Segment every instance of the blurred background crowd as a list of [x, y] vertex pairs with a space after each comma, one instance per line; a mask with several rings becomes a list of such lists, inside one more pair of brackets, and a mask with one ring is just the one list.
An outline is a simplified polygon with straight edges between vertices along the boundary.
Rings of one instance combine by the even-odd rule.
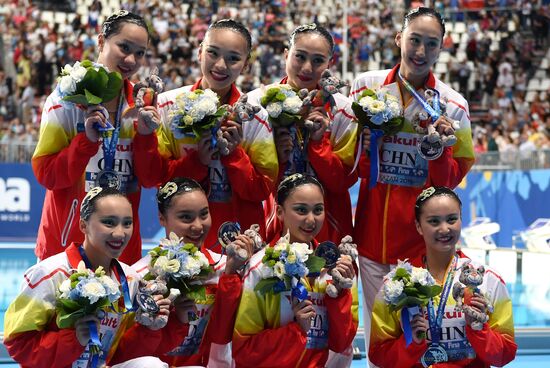
[[[290, 32], [299, 24], [317, 22], [331, 29], [337, 44], [333, 69], [349, 82], [360, 72], [375, 69], [390, 68], [398, 62], [399, 53], [393, 40], [405, 11], [422, 3], [398, 0], [273, 0], [269, 1], [165, 0], [139, 0], [129, 1], [95, 0], [61, 1], [0, 0], [0, 162], [26, 162], [30, 160], [38, 134], [41, 110], [46, 97], [55, 86], [57, 74], [61, 67], [76, 60], [97, 58], [97, 36], [102, 20], [114, 10], [124, 8], [142, 15], [149, 23], [153, 39], [147, 55], [147, 65], [135, 76], [136, 80], [146, 76], [157, 66], [168, 90], [192, 83], [200, 73], [197, 62], [198, 47], [211, 21], [231, 17], [244, 23], [252, 33], [254, 43], [250, 66], [238, 82], [239, 88], [245, 92], [277, 80], [284, 74], [284, 52]], [[531, 168], [550, 167], [550, 87], [548, 39], [550, 20], [550, 1], [506, 0], [469, 1], [465, 0], [442, 0], [429, 3], [445, 15], [447, 31], [442, 52], [434, 71], [436, 75], [462, 93], [469, 101], [478, 166]]]

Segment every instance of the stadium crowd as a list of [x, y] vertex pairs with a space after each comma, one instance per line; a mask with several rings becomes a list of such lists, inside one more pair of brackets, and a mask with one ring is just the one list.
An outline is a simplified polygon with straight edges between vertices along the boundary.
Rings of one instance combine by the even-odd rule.
[[[547, 48], [550, 10], [542, 1], [487, 1], [485, 5], [495, 8], [471, 12], [456, 12], [458, 1], [436, 1], [436, 7], [447, 15], [447, 22], [460, 21], [467, 25], [463, 33], [446, 34], [443, 47], [449, 56], [444, 67], [436, 72], [445, 81], [456, 87], [468, 99], [472, 116], [474, 140], [476, 153], [499, 151], [501, 162], [514, 159], [518, 151], [530, 154], [538, 149], [550, 149], [550, 90], [538, 90], [528, 97], [528, 82], [535, 74]], [[287, 36], [298, 23], [317, 22], [332, 30], [336, 43], [334, 71], [342, 70], [343, 8], [338, 1], [276, 1], [137, 0], [123, 2], [122, 7], [144, 16], [154, 36], [148, 52], [148, 63], [134, 79], [144, 78], [157, 66], [168, 90], [191, 83], [199, 76], [196, 51], [211, 21], [231, 17], [239, 20], [250, 28], [253, 39], [252, 61], [249, 68], [236, 82], [243, 93], [277, 80], [283, 73], [283, 51], [287, 43]], [[57, 73], [63, 65], [85, 58], [96, 60], [97, 28], [106, 13], [101, 0], [94, 0], [86, 14], [65, 17], [65, 22], [55, 23], [45, 20], [40, 9], [29, 0], [0, 0], [0, 47], [2, 56], [0, 64], [0, 161], [29, 161], [36, 141], [41, 111], [45, 98], [55, 86]], [[393, 20], [411, 5], [409, 1], [367, 1], [367, 6], [359, 6], [362, 2], [350, 0], [348, 5], [349, 79], [356, 73], [367, 70], [374, 64], [376, 68], [391, 68], [400, 56], [392, 38], [400, 25]]]

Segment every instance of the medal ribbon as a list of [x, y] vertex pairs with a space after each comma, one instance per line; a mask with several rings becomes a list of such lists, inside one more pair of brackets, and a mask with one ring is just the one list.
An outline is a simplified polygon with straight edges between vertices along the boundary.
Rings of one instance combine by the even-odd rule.
[[[384, 135], [383, 131], [380, 129], [371, 129], [371, 133], [369, 149], [370, 163], [370, 169], [369, 188], [373, 188], [378, 181], [379, 171], [379, 154], [378, 139]], [[362, 140], [362, 134], [361, 137]]]
[[398, 73], [398, 77], [407, 91], [420, 103], [423, 108], [430, 116], [433, 122], [437, 121], [441, 115], [440, 111], [439, 94], [438, 90], [432, 89], [435, 93], [434, 99], [434, 108], [421, 96], [417, 93], [415, 89], [401, 74], [399, 69]]
[[445, 310], [445, 306], [447, 302], [450, 292], [456, 269], [457, 261], [458, 256], [454, 255], [452, 263], [450, 269], [446, 278], [437, 312], [437, 314], [434, 314], [433, 299], [430, 299], [427, 306], [428, 312], [428, 319], [431, 336], [432, 340], [431, 345], [438, 345], [441, 337], [439, 329], [440, 329], [442, 325], [442, 321]]
[[[114, 259], [111, 261], [115, 268], [116, 273], [119, 277], [123, 293], [124, 305], [126, 309], [126, 313], [136, 310], [133, 307], [132, 301], [130, 296], [128, 283], [127, 278], [118, 260]], [[78, 249], [83, 261], [88, 269], [93, 270], [92, 265], [84, 250], [81, 245]], [[115, 309], [111, 305], [111, 309], [116, 313], [117, 313]]]
[[[305, 173], [307, 168], [307, 132], [303, 137], [299, 128], [293, 125], [289, 128], [293, 146], [291, 156], [287, 164], [287, 168], [284, 174], [285, 177], [295, 173]], [[302, 148], [301, 146], [301, 142], [304, 142]], [[292, 170], [292, 166], [294, 163], [294, 170]]]
[[404, 335], [406, 342], [406, 346], [408, 346], [412, 343], [413, 339], [412, 334], [412, 330], [410, 322], [418, 313], [419, 315], [419, 310], [418, 305], [414, 307], [406, 307], [402, 308], [401, 313], [401, 320], [403, 327]]
[[[121, 117], [122, 113], [123, 101], [122, 95], [119, 95], [119, 101], [117, 111], [115, 118], [114, 130], [106, 130], [102, 132], [102, 147], [104, 158], [104, 170], [113, 170], [114, 164], [114, 160], [116, 152], [116, 147], [118, 142], [121, 125]], [[110, 134], [113, 134], [109, 137], [109, 136]]]

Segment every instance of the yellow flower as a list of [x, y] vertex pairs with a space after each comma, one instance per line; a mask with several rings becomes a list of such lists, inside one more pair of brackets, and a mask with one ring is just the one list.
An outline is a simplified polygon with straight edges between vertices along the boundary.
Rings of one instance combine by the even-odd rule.
[[198, 98], [198, 94], [194, 93], [191, 93], [186, 97], [190, 100], [196, 100]]
[[193, 124], [193, 118], [191, 116], [187, 115], [185, 115], [183, 119], [185, 125], [189, 126]]

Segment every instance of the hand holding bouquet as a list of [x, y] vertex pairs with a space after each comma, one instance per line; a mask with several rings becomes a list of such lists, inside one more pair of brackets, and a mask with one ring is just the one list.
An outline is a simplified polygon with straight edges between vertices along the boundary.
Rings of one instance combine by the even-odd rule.
[[174, 288], [179, 289], [181, 293], [192, 299], [201, 300], [205, 298], [205, 288], [198, 281], [211, 273], [212, 269], [206, 256], [202, 253], [198, 247], [190, 243], [183, 243], [182, 238], [176, 237], [178, 236], [171, 232], [169, 238], [162, 239], [159, 246], [150, 251], [151, 261], [149, 265], [149, 272], [145, 277], [146, 280], [152, 280], [158, 278], [166, 280], [169, 289]]
[[265, 266], [264, 271], [264, 278], [256, 285], [255, 290], [263, 294], [269, 292], [278, 293], [284, 291], [291, 290], [294, 297], [301, 301], [307, 299], [308, 293], [300, 279], [314, 273], [319, 273], [326, 263], [324, 259], [313, 255], [313, 250], [309, 249], [309, 245], [304, 243], [290, 243], [289, 238], [289, 233], [278, 241], [274, 247], [269, 247], [265, 248], [265, 254], [262, 261]]
[[440, 294], [442, 289], [436, 282], [427, 269], [414, 267], [406, 261], [398, 261], [397, 267], [386, 275], [384, 284], [382, 290], [383, 296], [391, 311], [402, 310], [401, 318], [407, 342], [407, 346], [410, 342], [410, 322], [415, 315], [420, 313], [419, 307], [425, 307], [428, 303], [430, 299]]
[[[378, 180], [378, 172], [379, 174], [378, 161], [379, 150], [378, 143], [378, 138], [396, 134], [402, 129], [404, 122], [404, 118], [402, 115], [402, 110], [397, 98], [389, 93], [384, 89], [374, 90], [366, 88], [358, 97], [357, 102], [352, 102], [352, 109], [362, 129], [367, 127], [371, 130], [371, 134], [369, 146], [369, 154], [371, 161], [370, 181], [369, 186], [372, 188]], [[357, 166], [362, 149], [362, 134], [354, 168]]]
[[273, 128], [288, 127], [300, 121], [302, 117], [300, 113], [303, 106], [302, 100], [290, 85], [284, 84], [279, 85], [268, 88], [266, 92], [260, 101], [261, 105], [265, 108], [268, 114], [268, 119]]
[[86, 106], [96, 105], [113, 100], [119, 93], [122, 86], [122, 76], [117, 72], [110, 72], [103, 66], [87, 60], [81, 62], [77, 62], [72, 66], [68, 64], [63, 67], [58, 82], [59, 91], [64, 101], [66, 101]]
[[[86, 268], [82, 260], [78, 266], [77, 270], [72, 270], [71, 276], [62, 283], [59, 288], [59, 294], [56, 303], [56, 322], [59, 328], [69, 328], [74, 327], [76, 322], [80, 319], [87, 316], [96, 316], [101, 319], [102, 309], [110, 305], [119, 299], [120, 295], [119, 285], [112, 280], [105, 272], [101, 266], [97, 268], [95, 272]], [[101, 344], [95, 322], [89, 320], [87, 324], [90, 330], [90, 352], [95, 359], [97, 359]]]

